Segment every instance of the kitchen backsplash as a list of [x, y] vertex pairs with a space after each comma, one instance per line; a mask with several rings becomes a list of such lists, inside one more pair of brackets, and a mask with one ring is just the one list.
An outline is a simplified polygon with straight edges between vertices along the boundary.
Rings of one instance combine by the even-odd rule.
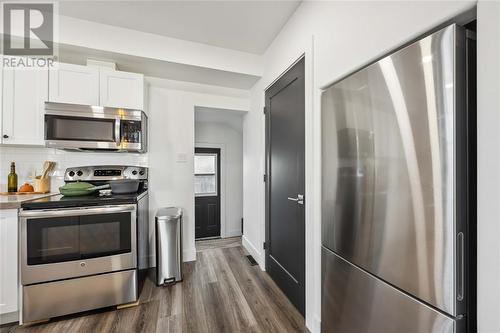
[[58, 187], [64, 183], [63, 178], [65, 169], [68, 167], [92, 165], [125, 165], [148, 166], [148, 154], [128, 153], [85, 152], [74, 152], [41, 147], [12, 147], [0, 146], [0, 192], [7, 192], [7, 176], [10, 171], [10, 164], [13, 160], [16, 164], [16, 172], [18, 175], [18, 185], [20, 186], [25, 182], [32, 183], [33, 176], [41, 174], [44, 161], [48, 160], [56, 162], [55, 170], [51, 174], [51, 191], [57, 191]]

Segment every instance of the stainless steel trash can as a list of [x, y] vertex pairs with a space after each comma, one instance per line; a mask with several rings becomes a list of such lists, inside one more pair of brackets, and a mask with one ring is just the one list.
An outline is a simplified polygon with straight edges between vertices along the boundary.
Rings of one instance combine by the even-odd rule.
[[156, 282], [158, 286], [178, 282], [182, 280], [182, 212], [181, 208], [172, 207], [160, 208], [155, 216], [156, 244]]

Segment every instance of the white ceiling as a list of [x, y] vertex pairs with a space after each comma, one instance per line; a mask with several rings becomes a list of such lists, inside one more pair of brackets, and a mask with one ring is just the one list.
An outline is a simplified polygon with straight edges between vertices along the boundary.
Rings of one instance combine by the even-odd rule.
[[59, 2], [59, 14], [86, 20], [186, 40], [257, 54], [262, 54], [279, 32], [289, 18], [300, 4], [300, 0], [263, 1], [257, 0], [250, 1], [238, 0], [231, 1], [63, 1]]

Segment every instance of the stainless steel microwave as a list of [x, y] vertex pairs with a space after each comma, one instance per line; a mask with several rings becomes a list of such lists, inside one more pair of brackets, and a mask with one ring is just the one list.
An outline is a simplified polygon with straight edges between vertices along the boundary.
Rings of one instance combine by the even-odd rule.
[[85, 105], [45, 102], [45, 147], [65, 149], [88, 150], [127, 151], [143, 153], [147, 151], [147, 117], [143, 111], [138, 110]]

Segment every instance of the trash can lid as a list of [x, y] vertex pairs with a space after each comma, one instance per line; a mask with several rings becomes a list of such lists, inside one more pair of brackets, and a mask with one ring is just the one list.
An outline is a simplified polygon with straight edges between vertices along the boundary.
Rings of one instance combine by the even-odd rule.
[[167, 220], [174, 219], [178, 218], [182, 216], [182, 209], [177, 207], [165, 207], [159, 209], [156, 214], [156, 219], [160, 220], [167, 219]]

